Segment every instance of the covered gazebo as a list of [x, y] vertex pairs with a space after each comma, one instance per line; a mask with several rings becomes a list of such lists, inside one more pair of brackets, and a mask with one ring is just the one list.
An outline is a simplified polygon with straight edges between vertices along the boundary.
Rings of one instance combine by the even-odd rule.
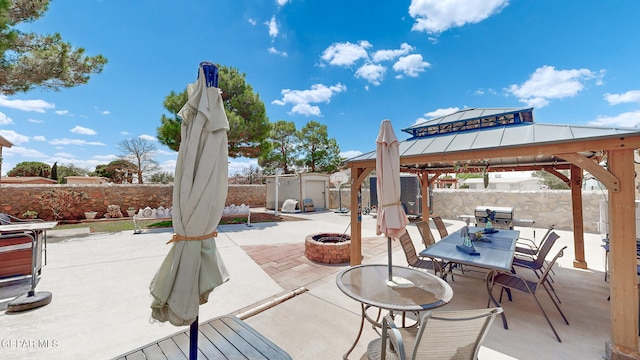
[[[584, 239], [581, 186], [584, 170], [596, 178], [608, 189], [611, 287], [611, 342], [614, 359], [640, 359], [638, 348], [638, 298], [636, 241], [635, 226], [635, 189], [634, 150], [640, 147], [640, 128], [610, 128], [587, 126], [543, 124], [533, 122], [533, 108], [469, 108], [403, 129], [412, 136], [400, 143], [400, 171], [418, 174], [421, 182], [423, 214], [429, 214], [428, 186], [442, 174], [459, 172], [546, 171], [564, 180], [571, 187], [574, 242], [574, 267], [587, 269], [584, 253]], [[351, 213], [351, 265], [360, 264], [362, 259], [360, 193], [364, 179], [376, 168], [375, 151], [348, 160], [352, 180], [351, 203]], [[559, 171], [569, 170], [569, 178]]]

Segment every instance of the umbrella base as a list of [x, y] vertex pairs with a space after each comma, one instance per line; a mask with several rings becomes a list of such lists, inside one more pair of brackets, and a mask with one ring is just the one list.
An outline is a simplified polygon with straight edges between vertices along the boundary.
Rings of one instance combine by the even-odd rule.
[[38, 292], [34, 292], [30, 291], [29, 293], [20, 296], [9, 302], [6, 312], [19, 312], [28, 310], [44, 306], [50, 303], [52, 299], [52, 293], [47, 291]]
[[401, 277], [395, 276], [393, 276], [391, 281], [387, 281], [387, 286], [394, 288], [404, 288], [415, 287], [414, 283], [407, 279]]

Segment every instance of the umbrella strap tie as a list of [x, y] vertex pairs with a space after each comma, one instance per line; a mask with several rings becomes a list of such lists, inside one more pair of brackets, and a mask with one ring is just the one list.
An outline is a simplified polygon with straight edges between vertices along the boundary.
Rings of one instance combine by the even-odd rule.
[[217, 231], [212, 232], [212, 233], [200, 236], [194, 236], [190, 237], [177, 234], [173, 234], [172, 238], [167, 244], [174, 242], [183, 241], [188, 240], [186, 241], [195, 240], [205, 240], [213, 237], [217, 237], [218, 234]]
[[384, 207], [382, 208], [392, 206], [401, 205], [401, 201], [397, 201], [399, 202], [396, 202], [388, 204], [384, 204], [380, 207]]

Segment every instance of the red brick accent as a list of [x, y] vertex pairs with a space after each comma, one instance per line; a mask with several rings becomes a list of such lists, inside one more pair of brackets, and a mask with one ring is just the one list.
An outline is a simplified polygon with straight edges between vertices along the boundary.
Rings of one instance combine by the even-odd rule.
[[[305, 239], [305, 255], [309, 260], [321, 263], [330, 264], [338, 264], [345, 263], [350, 261], [350, 240], [336, 243], [324, 242], [320, 242], [313, 239], [314, 236], [321, 235], [319, 234], [313, 234], [307, 236]], [[328, 235], [334, 235], [339, 236], [339, 234], [325, 234]]]

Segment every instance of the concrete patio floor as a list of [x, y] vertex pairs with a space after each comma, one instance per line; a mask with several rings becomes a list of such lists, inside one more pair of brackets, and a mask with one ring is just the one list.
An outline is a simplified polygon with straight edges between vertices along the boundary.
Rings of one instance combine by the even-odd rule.
[[[185, 328], [150, 321], [150, 298], [148, 286], [169, 248], [165, 243], [171, 238], [171, 230], [145, 230], [137, 235], [127, 232], [56, 237], [49, 237], [48, 261], [37, 289], [54, 293], [51, 305], [18, 314], [8, 314], [3, 311], [11, 295], [9, 287], [0, 288], [0, 346], [0, 359], [110, 359]], [[223, 259], [230, 272], [231, 280], [214, 290], [208, 303], [200, 307], [200, 322], [224, 314], [242, 314], [302, 287], [306, 291], [244, 320], [297, 359], [341, 359], [354, 340], [359, 327], [360, 305], [340, 292], [335, 283], [335, 274], [349, 264], [327, 265], [313, 263], [303, 256], [305, 235], [318, 232], [348, 233], [350, 216], [327, 211], [293, 215], [305, 220], [247, 225], [221, 225], [217, 242]], [[496, 320], [481, 350], [480, 359], [603, 359], [605, 352], [605, 342], [610, 339], [609, 286], [604, 280], [604, 255], [599, 234], [585, 234], [585, 247], [588, 271], [572, 268], [573, 255], [572, 232], [559, 230], [560, 239], [553, 249], [570, 246], [555, 268], [555, 286], [562, 301], [561, 306], [571, 325], [565, 325], [545, 293], [539, 293], [542, 303], [563, 341], [558, 343], [530, 295], [515, 293], [513, 302], [506, 301], [502, 304], [509, 323], [508, 331]], [[441, 310], [486, 307], [488, 298], [484, 280], [456, 277], [450, 284], [455, 292], [453, 300]], [[375, 235], [375, 218], [363, 215], [363, 263], [387, 263], [386, 239]], [[358, 359], [365, 352], [366, 344], [378, 335], [368, 325], [349, 359]], [[393, 257], [394, 264], [407, 265], [403, 254], [396, 242]], [[418, 249], [422, 248], [417, 228], [411, 224], [408, 229]], [[459, 220], [444, 220], [450, 233], [464, 224]], [[522, 237], [533, 237], [533, 228], [519, 228]], [[537, 240], [544, 234], [545, 229], [536, 229]]]

